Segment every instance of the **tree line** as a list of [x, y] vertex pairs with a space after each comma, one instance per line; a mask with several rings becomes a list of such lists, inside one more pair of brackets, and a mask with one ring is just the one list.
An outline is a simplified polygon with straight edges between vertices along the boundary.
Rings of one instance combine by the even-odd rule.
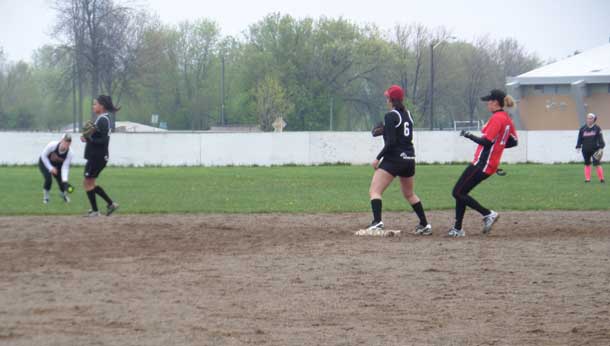
[[[122, 108], [116, 119], [149, 124], [152, 114], [157, 114], [170, 130], [205, 130], [218, 125], [258, 125], [262, 130], [270, 131], [274, 120], [281, 115], [287, 123], [287, 131], [339, 130], [348, 131], [369, 129], [385, 112], [384, 90], [391, 84], [399, 84], [406, 89], [408, 107], [414, 116], [417, 127], [450, 128], [455, 120], [479, 120], [487, 116], [479, 97], [492, 88], [503, 87], [507, 76], [514, 76], [540, 66], [542, 62], [514, 39], [508, 38], [497, 40], [484, 36], [470, 42], [452, 39], [451, 32], [443, 28], [431, 28], [415, 23], [400, 24], [387, 31], [373, 25], [360, 25], [344, 18], [298, 18], [277, 13], [270, 14], [250, 26], [238, 37], [223, 35], [217, 22], [204, 18], [173, 25], [163, 23], [152, 13], [111, 0], [54, 0], [56, 19], [52, 34], [58, 43], [36, 49], [31, 63], [6, 61], [0, 48], [0, 129], [58, 129], [73, 122], [77, 128], [91, 116], [90, 106], [93, 97], [101, 93], [110, 95]], [[430, 96], [434, 94], [434, 124], [430, 123]], [[431, 93], [431, 54], [434, 60], [434, 89]]]

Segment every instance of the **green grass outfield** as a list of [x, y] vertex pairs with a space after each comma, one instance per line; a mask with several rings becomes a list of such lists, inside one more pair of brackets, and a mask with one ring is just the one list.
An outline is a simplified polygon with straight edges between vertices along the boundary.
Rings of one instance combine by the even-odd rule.
[[[121, 213], [265, 213], [269, 212], [304, 213], [363, 212], [369, 210], [368, 189], [373, 170], [368, 166], [339, 166], [228, 167], [218, 168], [187, 167], [167, 168], [129, 168], [109, 167], [102, 174], [98, 182], [121, 206]], [[523, 164], [502, 166], [508, 173], [506, 177], [492, 176], [472, 193], [485, 205], [498, 210], [610, 210], [610, 187], [595, 181], [587, 185], [583, 183], [582, 164], [546, 165]], [[53, 186], [51, 204], [42, 205], [42, 177], [36, 166], [6, 167], [0, 167], [0, 215], [27, 215], [82, 214], [89, 208], [81, 185], [83, 168], [76, 166], [71, 169], [71, 183], [77, 188], [68, 206], [59, 200], [57, 185]], [[450, 191], [466, 165], [421, 165], [417, 167], [416, 192], [422, 200], [426, 209], [449, 209], [455, 206]], [[384, 211], [410, 210], [398, 189], [399, 185], [396, 180], [384, 195]], [[98, 196], [99, 206], [104, 205]]]

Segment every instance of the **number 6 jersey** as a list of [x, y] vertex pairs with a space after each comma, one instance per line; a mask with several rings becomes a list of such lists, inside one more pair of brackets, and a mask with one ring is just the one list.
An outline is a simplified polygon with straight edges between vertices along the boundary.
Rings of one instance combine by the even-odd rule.
[[413, 120], [409, 111], [401, 112], [395, 109], [385, 114], [384, 120], [384, 132], [383, 136], [385, 145], [377, 157], [378, 160], [382, 158], [393, 161], [402, 160], [414, 160], [415, 156], [413, 142]]

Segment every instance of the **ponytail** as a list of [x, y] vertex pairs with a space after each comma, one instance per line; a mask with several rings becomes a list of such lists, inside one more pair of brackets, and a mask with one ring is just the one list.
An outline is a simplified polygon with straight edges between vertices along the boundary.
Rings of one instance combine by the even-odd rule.
[[102, 105], [106, 111], [111, 112], [109, 113], [114, 113], [118, 112], [121, 108], [120, 106], [118, 107], [114, 105], [111, 96], [105, 95], [99, 95], [96, 99], [98, 103]]
[[407, 112], [406, 111], [406, 109], [402, 101], [398, 100], [391, 100], [391, 102], [394, 108], [400, 112], [403, 113]]
[[508, 95], [503, 99], [504, 107], [511, 108], [515, 106], [515, 102], [512, 96]]

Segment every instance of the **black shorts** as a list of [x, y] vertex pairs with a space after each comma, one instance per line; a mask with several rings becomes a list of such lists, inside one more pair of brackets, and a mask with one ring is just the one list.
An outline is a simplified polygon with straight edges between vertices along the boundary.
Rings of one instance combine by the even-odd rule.
[[93, 159], [87, 160], [85, 167], [84, 173], [84, 177], [87, 178], [97, 178], [106, 166], [107, 162], [107, 158], [97, 158]]
[[599, 166], [601, 162], [592, 157], [593, 155], [597, 150], [590, 151], [590, 150], [587, 151], [583, 150], [582, 152], [585, 163], [587, 166], [591, 165], [592, 162], [594, 166]]
[[398, 176], [407, 178], [415, 176], [415, 168], [416, 164], [414, 159], [388, 159], [384, 158], [380, 163], [379, 168], [382, 169], [390, 174], [395, 177]]

